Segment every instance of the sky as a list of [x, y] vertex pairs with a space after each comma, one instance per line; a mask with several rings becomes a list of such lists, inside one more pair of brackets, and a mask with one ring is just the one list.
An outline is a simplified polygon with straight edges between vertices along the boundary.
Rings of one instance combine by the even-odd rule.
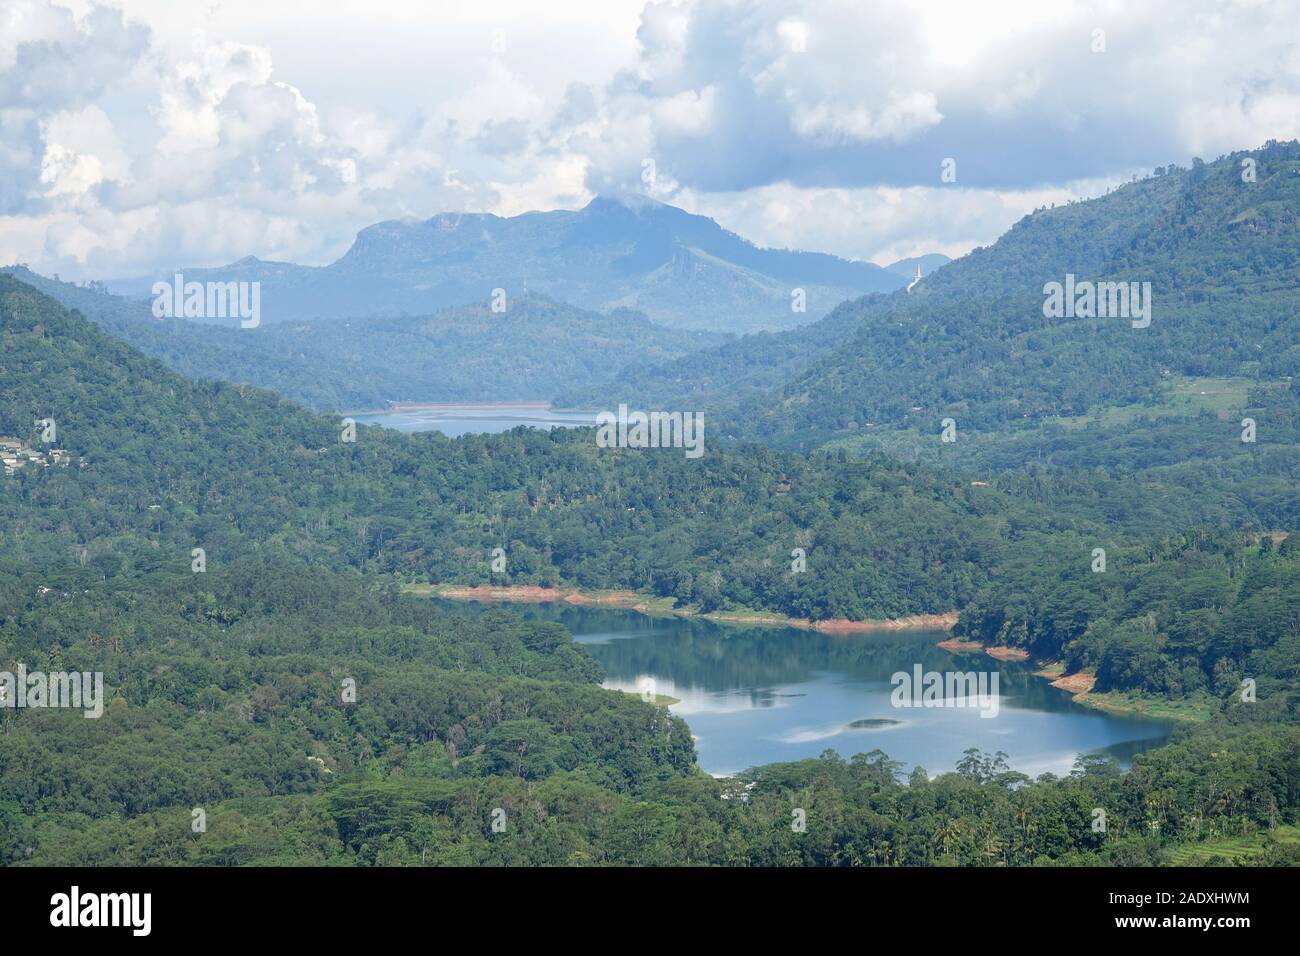
[[324, 265], [346, 252], [358, 230], [377, 221], [454, 211], [519, 212], [580, 207], [596, 195], [647, 195], [704, 215], [763, 246], [821, 251], [882, 264], [928, 251], [956, 256], [989, 243], [1035, 207], [1097, 195], [1154, 167], [1300, 137], [1300, 0], [1006, 0], [978, 3], [962, 0], [704, 0], [565, 0], [553, 3], [366, 0], [117, 0], [0, 0], [0, 260], [76, 280], [162, 274], [176, 267], [218, 265], [246, 256]]

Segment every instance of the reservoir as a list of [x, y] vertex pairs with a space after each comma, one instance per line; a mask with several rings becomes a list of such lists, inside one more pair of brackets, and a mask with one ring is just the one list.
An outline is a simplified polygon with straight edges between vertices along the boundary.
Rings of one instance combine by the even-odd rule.
[[358, 423], [384, 426], [404, 432], [438, 431], [450, 437], [472, 434], [504, 432], [520, 425], [540, 428], [573, 427], [595, 424], [596, 412], [553, 409], [547, 402], [502, 402], [469, 404], [420, 404], [398, 405], [391, 410], [349, 414]]
[[[716, 775], [730, 775], [757, 765], [814, 757], [831, 748], [846, 758], [879, 749], [909, 770], [920, 765], [932, 775], [953, 770], [967, 748], [1006, 753], [1012, 769], [1034, 776], [1045, 772], [1068, 775], [1078, 755], [1103, 751], [1127, 765], [1136, 752], [1163, 744], [1170, 732], [1169, 724], [1142, 717], [1110, 714], [1073, 703], [1068, 695], [1034, 674], [1032, 664], [999, 661], [982, 653], [955, 655], [936, 646], [947, 633], [917, 630], [832, 634], [787, 627], [723, 625], [700, 618], [646, 616], [634, 611], [557, 603], [509, 605], [523, 617], [561, 622], [603, 667], [607, 688], [642, 693], [651, 687], [690, 725], [701, 767]], [[546, 428], [594, 425], [595, 412], [557, 411], [542, 401], [467, 405], [409, 405], [378, 413], [351, 415], [358, 423], [377, 424], [408, 432], [438, 430], [450, 436], [505, 431], [520, 425]], [[914, 672], [918, 664], [924, 672], [998, 674], [997, 716], [983, 717], [976, 707], [894, 707], [892, 675]], [[450, 614], [477, 614], [489, 604], [436, 600]]]
[[[604, 667], [606, 688], [659, 694], [675, 700], [669, 709], [686, 720], [695, 739], [700, 766], [714, 775], [730, 775], [756, 765], [815, 757], [830, 747], [846, 758], [879, 749], [910, 770], [919, 765], [932, 774], [953, 770], [967, 748], [1006, 752], [1011, 768], [1033, 776], [1046, 772], [1066, 776], [1081, 753], [1107, 752], [1126, 765], [1135, 753], [1161, 744], [1169, 735], [1169, 725], [1146, 718], [1109, 714], [1073, 703], [1068, 695], [1034, 674], [1031, 664], [999, 661], [982, 653], [955, 655], [935, 646], [947, 633], [929, 631], [879, 631], [841, 635], [784, 627], [744, 627], [696, 618], [646, 616], [637, 612], [558, 603], [509, 606], [524, 617], [560, 622]], [[997, 673], [999, 694], [995, 716], [983, 717], [976, 707], [898, 707], [891, 704], [892, 674], [913, 672], [918, 664], [924, 671]], [[454, 613], [479, 613], [489, 605], [438, 600], [438, 605]]]

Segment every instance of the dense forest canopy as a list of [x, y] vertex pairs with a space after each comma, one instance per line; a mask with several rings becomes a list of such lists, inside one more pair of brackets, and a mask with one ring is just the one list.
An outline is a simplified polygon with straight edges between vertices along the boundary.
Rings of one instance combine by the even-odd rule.
[[[846, 302], [817, 324], [768, 336], [751, 336], [668, 363], [628, 366], [617, 387], [585, 386], [564, 391], [568, 401], [592, 402], [611, 394], [661, 407], [703, 407], [719, 416], [722, 433], [806, 450], [838, 438], [878, 447], [906, 435], [909, 453], [951, 416], [967, 434], [1015, 431], [1113, 406], [1156, 407], [1164, 403], [1173, 379], [1239, 376], [1256, 385], [1285, 382], [1297, 374], [1300, 357], [1294, 309], [1300, 251], [1300, 142], [1291, 141], [1235, 153], [1188, 168], [1166, 167], [1095, 199], [1036, 210], [989, 247], [980, 248], [932, 273], [913, 289]], [[1151, 282], [1154, 308], [1150, 326], [1136, 330], [1125, 318], [1046, 318], [1043, 285], [1063, 281], [1068, 273], [1089, 281]], [[1242, 161], [1255, 162], [1254, 180], [1242, 177]]]
[[[1026, 512], [1015, 524], [1033, 525], [1032, 508], [995, 492], [985, 493], [926, 468], [829, 454], [811, 459], [754, 447], [732, 451], [712, 448], [698, 461], [673, 450], [600, 449], [590, 428], [546, 433], [524, 429], [498, 436], [406, 435], [360, 426], [351, 442], [337, 419], [314, 415], [265, 391], [180, 379], [14, 280], [0, 277], [4, 394], [0, 399], [0, 428], [32, 438], [34, 421], [53, 418], [60, 442], [84, 467], [24, 471], [9, 478], [7, 540], [43, 565], [58, 566], [71, 555], [108, 574], [189, 566], [191, 549], [202, 548], [214, 564], [244, 554], [297, 558], [326, 565], [400, 574], [408, 579], [476, 583], [489, 580], [493, 547], [505, 548], [509, 564], [499, 581], [644, 589], [709, 609], [738, 604], [815, 617], [883, 617], [950, 610], [966, 599], [1002, 549], [998, 541], [1016, 511]], [[821, 574], [791, 575], [790, 553], [803, 546]]]
[[[1241, 193], [1231, 158], [1138, 181], [1098, 201], [1035, 214], [993, 247], [946, 266], [910, 294], [860, 299], [824, 320], [835, 332], [806, 363], [795, 336], [746, 339], [694, 356], [730, 355], [745, 382], [729, 407], [749, 416], [706, 431], [706, 454], [598, 447], [592, 428], [458, 438], [355, 428], [258, 388], [183, 378], [12, 276], [0, 276], [0, 435], [32, 455], [0, 477], [0, 667], [103, 673], [108, 694], [101, 719], [63, 710], [0, 708], [0, 858], [7, 864], [583, 864], [1053, 865], [1215, 862], [1223, 840], [1250, 843], [1254, 861], [1295, 862], [1300, 786], [1300, 458], [1300, 403], [1294, 386], [1297, 145], [1260, 149], [1258, 191]], [[1127, 773], [1105, 757], [1083, 756], [1069, 776], [1026, 779], [997, 755], [971, 751], [958, 766], [909, 775], [881, 751], [759, 767], [720, 781], [700, 772], [689, 727], [659, 704], [600, 687], [601, 667], [563, 628], [492, 610], [474, 618], [445, 615], [403, 590], [411, 582], [534, 584], [637, 590], [697, 611], [760, 610], [807, 618], [882, 618], [959, 609], [958, 636], [1027, 651], [1035, 661], [1095, 680], [1097, 690], [1196, 710], [1166, 746], [1137, 756]], [[1161, 294], [1150, 329], [1080, 320], [1044, 326], [1039, 286], [1066, 273], [1147, 278]], [[959, 420], [958, 441], [946, 446], [936, 433], [939, 414]], [[1224, 402], [1200, 401], [1212, 376], [1224, 383]], [[795, 374], [770, 406], [753, 396]], [[793, 809], [817, 823], [800, 835], [789, 826]], [[769, 361], [741, 360], [763, 342], [775, 343]], [[1258, 439], [1244, 442], [1242, 416], [1258, 423]], [[806, 572], [792, 569], [793, 548], [807, 552]], [[888, 433], [863, 441], [867, 421]]]
[[[0, 655], [39, 666], [103, 670], [113, 695], [99, 721], [64, 711], [0, 709], [1, 855], [5, 864], [97, 865], [438, 864], [1014, 865], [1150, 864], [1221, 838], [1264, 839], [1263, 862], [1294, 859], [1295, 848], [1267, 837], [1277, 825], [1294, 823], [1300, 734], [1279, 710], [1229, 701], [1219, 724], [1181, 731], [1173, 744], [1138, 757], [1127, 774], [1108, 758], [1081, 758], [1070, 777], [1028, 780], [996, 756], [972, 751], [953, 772], [900, 779], [897, 765], [880, 752], [767, 766], [723, 781], [698, 773], [687, 726], [658, 706], [595, 685], [600, 669], [556, 624], [523, 623], [507, 612], [451, 619], [380, 581], [302, 566], [241, 564], [203, 575], [175, 574], [105, 582], [86, 569], [62, 591], [39, 594], [37, 574], [0, 564]], [[811, 821], [804, 835], [789, 827], [793, 807]], [[1092, 825], [1097, 807], [1107, 808], [1105, 832]], [[192, 828], [195, 808], [205, 814], [202, 835]]]
[[103, 329], [185, 376], [260, 386], [321, 411], [352, 411], [383, 408], [392, 402], [488, 402], [544, 400], [564, 389], [605, 381], [618, 370], [609, 356], [636, 341], [645, 362], [681, 359], [691, 351], [726, 341], [732, 336], [710, 332], [672, 329], [649, 322], [643, 314], [620, 308], [604, 314], [586, 311], [536, 294], [504, 299], [502, 312], [494, 312], [488, 299], [419, 316], [318, 319], [311, 321], [265, 323], [241, 329], [238, 320], [204, 322], [182, 318], [154, 318], [150, 302], [44, 278], [20, 267], [5, 271], [87, 317]]

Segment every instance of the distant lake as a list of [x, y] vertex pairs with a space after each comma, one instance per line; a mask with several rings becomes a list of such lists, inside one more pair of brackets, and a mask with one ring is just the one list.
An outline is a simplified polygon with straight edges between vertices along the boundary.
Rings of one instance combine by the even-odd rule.
[[[814, 757], [829, 747], [846, 757], [878, 748], [910, 769], [919, 764], [932, 774], [953, 770], [966, 748], [1006, 752], [1012, 768], [1033, 776], [1046, 772], [1068, 774], [1078, 754], [1105, 750], [1127, 765], [1133, 754], [1166, 741], [1170, 725], [1145, 718], [1111, 715], [1076, 704], [1024, 664], [1001, 662], [983, 654], [954, 655], [934, 646], [948, 635], [940, 632], [896, 631], [835, 635], [784, 627], [743, 628], [696, 619], [650, 617], [629, 611], [556, 604], [552, 605], [509, 605], [525, 617], [562, 622], [605, 668], [607, 688], [640, 691], [653, 678], [655, 693], [679, 699], [670, 709], [685, 719], [695, 737], [699, 762], [711, 774], [730, 775], [755, 765]], [[892, 674], [912, 671], [917, 663], [926, 671], [998, 672], [1000, 692], [997, 715], [986, 718], [973, 708], [902, 708], [891, 705]], [[490, 605], [437, 601], [454, 613], [477, 614]]]
[[467, 434], [498, 433], [523, 425], [541, 428], [576, 427], [595, 424], [596, 412], [554, 410], [546, 403], [521, 402], [511, 403], [399, 405], [392, 410], [370, 413], [352, 413], [348, 416], [359, 423], [385, 426], [404, 432], [438, 431], [451, 437]]

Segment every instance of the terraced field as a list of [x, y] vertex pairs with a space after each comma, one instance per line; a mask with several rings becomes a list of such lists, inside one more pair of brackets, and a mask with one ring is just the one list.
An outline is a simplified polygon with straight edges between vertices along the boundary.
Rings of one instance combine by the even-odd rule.
[[1181, 846], [1173, 850], [1168, 861], [1172, 866], [1201, 866], [1214, 857], [1220, 857], [1233, 863], [1244, 864], [1261, 854], [1272, 842], [1288, 846], [1300, 846], [1300, 826], [1282, 826], [1272, 831], [1245, 836], [1226, 838]]

